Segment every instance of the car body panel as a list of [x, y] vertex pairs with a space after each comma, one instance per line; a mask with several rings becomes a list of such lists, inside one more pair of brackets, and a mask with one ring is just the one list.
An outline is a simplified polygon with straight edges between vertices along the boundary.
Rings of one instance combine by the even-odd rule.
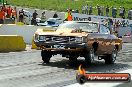
[[[108, 33], [108, 34], [102, 34], [99, 32], [100, 27], [99, 27], [98, 32], [92, 32], [91, 34], [90, 32], [84, 32], [84, 31], [80, 31], [80, 32], [74, 32], [74, 29], [62, 29], [62, 30], [57, 30], [55, 32], [46, 32], [45, 34], [43, 31], [42, 33], [39, 33], [40, 37], [41, 35], [45, 36], [46, 39], [48, 37], [48, 39], [50, 38], [50, 39], [52, 38], [53, 39], [55, 38], [56, 41], [53, 40], [54, 41], [50, 40], [50, 42], [48, 42], [48, 40], [44, 41], [35, 42], [36, 45], [39, 47], [42, 48], [43, 50], [50, 50], [50, 51], [68, 51], [69, 50], [69, 51], [83, 51], [83, 52], [90, 49], [93, 48], [93, 46], [95, 42], [96, 44], [98, 44], [97, 48], [95, 52], [96, 55], [105, 55], [105, 54], [111, 54], [114, 48], [117, 47], [117, 50], [120, 51], [122, 49], [122, 40], [116, 37], [115, 35], [111, 34]], [[73, 39], [73, 37], [75, 37], [74, 40], [79, 37], [83, 38], [82, 42], [79, 43], [75, 41], [70, 42], [71, 41], [71, 37]], [[54, 48], [54, 45], [64, 45], [65, 46], [65, 49], [57, 49], [57, 48]], [[77, 22], [77, 23], [89, 23], [89, 22]], [[65, 41], [65, 40], [67, 40], [67, 38], [70, 38], [70, 39], [68, 39], [68, 40], [70, 40], [69, 42], [68, 41]], [[51, 47], [46, 47], [47, 45]], [[71, 23], [74, 23], [74, 22], [71, 22]], [[57, 40], [60, 40], [57, 42]], [[90, 23], [92, 23], [91, 21]], [[65, 42], [63, 42], [64, 40]], [[84, 44], [82, 45], [82, 43]], [[75, 23], [76, 23], [76, 22]], [[97, 23], [98, 24], [98, 23]], [[52, 37], [53, 37], [53, 38]], [[73, 47], [72, 47], [73, 46]]]

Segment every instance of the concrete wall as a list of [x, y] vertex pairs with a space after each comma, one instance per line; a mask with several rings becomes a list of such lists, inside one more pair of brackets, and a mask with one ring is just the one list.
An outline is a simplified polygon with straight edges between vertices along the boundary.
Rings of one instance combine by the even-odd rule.
[[0, 28], [0, 35], [18, 35], [23, 36], [25, 43], [30, 44], [32, 43], [32, 39], [35, 32], [38, 28], [46, 28], [44, 27], [29, 25], [1, 25]]

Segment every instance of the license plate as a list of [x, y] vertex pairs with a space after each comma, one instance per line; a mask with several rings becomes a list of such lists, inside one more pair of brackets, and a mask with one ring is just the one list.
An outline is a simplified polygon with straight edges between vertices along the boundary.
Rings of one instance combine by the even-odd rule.
[[61, 49], [65, 49], [65, 46], [63, 45], [54, 45], [54, 48]]

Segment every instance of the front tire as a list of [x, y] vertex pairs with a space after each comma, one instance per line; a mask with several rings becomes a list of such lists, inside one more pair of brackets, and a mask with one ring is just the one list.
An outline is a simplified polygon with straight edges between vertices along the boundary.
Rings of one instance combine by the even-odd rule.
[[44, 63], [49, 63], [51, 56], [52, 58], [52, 53], [51, 55], [50, 51], [43, 51], [42, 49], [41, 53], [42, 61], [43, 59]]
[[115, 47], [111, 54], [107, 55], [105, 58], [105, 64], [114, 64], [117, 56], [117, 49]]

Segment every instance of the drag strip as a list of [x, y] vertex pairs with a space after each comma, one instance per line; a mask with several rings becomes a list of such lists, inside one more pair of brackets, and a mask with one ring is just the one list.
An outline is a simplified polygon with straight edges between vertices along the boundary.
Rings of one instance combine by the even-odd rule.
[[76, 80], [76, 74], [78, 70], [78, 66], [81, 64], [83, 64], [87, 72], [118, 72], [126, 70], [132, 67], [132, 44], [128, 43], [124, 43], [123, 46], [123, 50], [119, 52], [117, 59], [117, 62], [113, 65], [105, 65], [103, 60], [99, 61], [95, 61], [91, 66], [86, 66], [85, 63], [84, 59], [80, 57], [75, 65], [69, 62], [67, 58], [64, 58], [59, 55], [53, 56], [51, 59], [51, 63], [47, 64], [44, 64], [41, 59], [40, 52], [40, 50], [34, 50], [30, 49], [30, 46], [27, 46], [26, 51], [19, 52], [1, 53], [0, 54], [0, 87], [59, 87], [71, 85], [77, 83]]

